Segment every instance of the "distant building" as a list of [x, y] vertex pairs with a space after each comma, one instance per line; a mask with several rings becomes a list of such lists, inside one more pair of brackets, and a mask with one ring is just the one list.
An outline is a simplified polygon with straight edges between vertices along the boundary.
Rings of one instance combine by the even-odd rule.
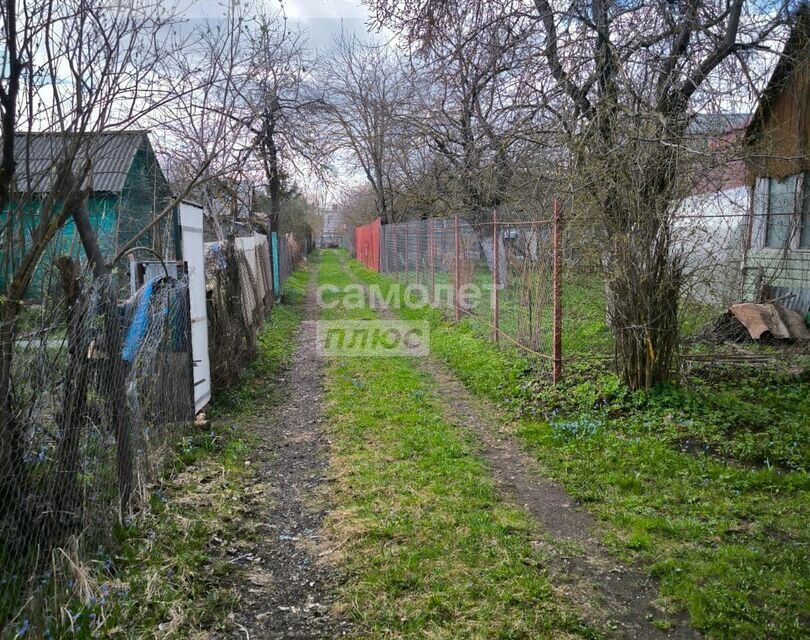
[[346, 234], [348, 223], [344, 211], [336, 204], [334, 203], [327, 207], [321, 208], [318, 211], [321, 221], [321, 233], [317, 236], [316, 241], [317, 245], [322, 248], [328, 247], [345, 246]]
[[697, 164], [692, 191], [681, 203], [676, 213], [674, 239], [686, 273], [690, 296], [714, 304], [726, 305], [739, 301], [741, 289], [741, 267], [748, 210], [751, 190], [746, 181], [746, 170], [741, 143], [750, 114], [728, 113], [698, 114], [691, 123], [687, 136], [689, 146], [706, 149], [707, 162]]

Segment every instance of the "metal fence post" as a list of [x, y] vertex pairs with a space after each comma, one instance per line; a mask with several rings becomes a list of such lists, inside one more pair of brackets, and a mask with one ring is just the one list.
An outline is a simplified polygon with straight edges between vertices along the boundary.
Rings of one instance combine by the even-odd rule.
[[453, 291], [455, 312], [455, 318], [456, 322], [460, 321], [461, 315], [461, 310], [459, 296], [460, 288], [459, 284], [460, 280], [460, 231], [458, 214], [456, 213], [454, 216], [454, 283]]
[[493, 208], [492, 216], [493, 228], [492, 242], [493, 244], [493, 261], [492, 284], [492, 295], [493, 325], [493, 335], [496, 345], [499, 341], [499, 267], [499, 238], [497, 214], [497, 209]]
[[393, 250], [394, 266], [396, 270], [396, 276], [398, 282], [400, 278], [399, 260], [398, 245], [398, 225], [395, 223], [392, 224], [393, 230], [393, 243], [394, 245]]
[[408, 246], [409, 244], [408, 240], [409, 230], [410, 225], [408, 220], [404, 224], [404, 261], [405, 275], [404, 275], [406, 286], [409, 279], [409, 250]]
[[418, 286], [419, 282], [419, 270], [420, 252], [420, 248], [421, 225], [422, 221], [417, 219], [416, 223], [415, 246], [415, 282]]
[[553, 319], [552, 324], [552, 358], [553, 362], [552, 375], [552, 382], [556, 384], [561, 379], [562, 367], [562, 347], [561, 343], [562, 323], [562, 284], [561, 280], [562, 262], [562, 235], [561, 231], [562, 225], [561, 206], [556, 197], [553, 201], [552, 258], [553, 256], [552, 271], [553, 286], [552, 291]]
[[430, 296], [431, 304], [435, 304], [435, 276], [434, 253], [433, 230], [433, 220], [428, 218], [428, 255], [430, 274]]

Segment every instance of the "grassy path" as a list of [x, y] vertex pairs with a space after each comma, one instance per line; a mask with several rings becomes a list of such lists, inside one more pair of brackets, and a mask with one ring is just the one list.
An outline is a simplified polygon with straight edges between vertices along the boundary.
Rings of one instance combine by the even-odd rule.
[[[354, 619], [359, 636], [375, 638], [554, 638], [601, 637], [587, 625], [550, 583], [537, 545], [538, 531], [523, 511], [502, 500], [487, 467], [477, 455], [467, 432], [446, 421], [431, 389], [432, 381], [407, 358], [344, 358], [331, 361], [327, 369], [327, 416], [331, 425], [335, 510], [327, 517], [326, 528], [332, 542], [332, 559], [351, 575], [339, 597], [343, 610]], [[336, 253], [325, 253], [318, 282], [340, 287], [351, 282]], [[327, 319], [373, 319], [375, 312], [368, 308], [324, 311]]]
[[[660, 598], [656, 583], [635, 566], [613, 556], [599, 540], [597, 522], [559, 484], [548, 479], [534, 458], [520, 447], [509, 431], [505, 414], [489, 400], [472, 394], [454, 375], [451, 369], [431, 355], [411, 360], [411, 364], [423, 374], [431, 405], [440, 411], [441, 419], [472, 438], [475, 453], [484, 460], [501, 496], [507, 501], [518, 506], [537, 525], [540, 534], [532, 543], [544, 552], [544, 565], [550, 572], [553, 584], [563, 591], [592, 627], [608, 631], [610, 637], [638, 640], [683, 639], [699, 637], [682, 614], [669, 611]], [[361, 275], [350, 269], [344, 255], [338, 255], [352, 283], [361, 284]], [[379, 317], [387, 320], [396, 318], [394, 310], [381, 305], [374, 308]]]
[[[560, 386], [547, 385], [526, 357], [502, 350], [476, 334], [468, 325], [447, 323], [440, 312], [429, 309], [402, 309], [399, 317], [431, 322], [431, 351], [475, 394], [497, 402], [507, 409], [511, 428], [520, 444], [536, 459], [545, 475], [561, 483], [569, 494], [599, 519], [599, 535], [615, 557], [638, 562], [659, 581], [662, 598], [673, 608], [688, 612], [691, 624], [710, 638], [810, 638], [810, 525], [810, 485], [808, 447], [810, 435], [808, 378], [757, 371], [720, 372], [720, 379], [700, 378], [690, 380], [691, 386], [634, 394], [624, 391], [609, 372], [574, 373]], [[727, 441], [746, 444], [750, 451], [765, 452], [765, 464], [755, 464], [756, 456], [725, 457], [734, 451], [709, 447], [696, 451], [687, 447], [693, 437], [720, 438], [728, 431]], [[392, 281], [350, 261], [347, 268], [365, 284], [378, 284], [385, 294]], [[770, 466], [767, 456], [785, 450], [780, 459], [786, 467]], [[782, 420], [785, 432], [773, 440], [770, 434]]]

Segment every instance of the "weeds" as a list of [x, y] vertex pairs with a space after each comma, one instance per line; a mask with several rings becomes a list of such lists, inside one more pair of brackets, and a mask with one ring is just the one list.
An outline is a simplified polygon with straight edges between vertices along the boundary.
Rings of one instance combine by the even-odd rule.
[[[103, 555], [94, 565], [82, 568], [85, 583], [80, 590], [74, 580], [63, 614], [46, 621], [47, 638], [150, 638], [187, 637], [203, 629], [210, 634], [228, 630], [228, 615], [239, 601], [240, 569], [232, 562], [234, 551], [250, 540], [244, 495], [254, 473], [246, 463], [255, 444], [240, 425], [277, 400], [276, 383], [279, 372], [293, 353], [295, 332], [303, 315], [300, 306], [309, 273], [300, 269], [287, 280], [284, 304], [277, 305], [258, 338], [258, 355], [239, 386], [216, 398], [212, 427], [193, 430], [179, 437], [174, 446], [174, 458], [164, 479], [150, 491], [149, 508], [118, 527], [114, 554]], [[26, 619], [18, 621], [17, 637], [27, 637]]]

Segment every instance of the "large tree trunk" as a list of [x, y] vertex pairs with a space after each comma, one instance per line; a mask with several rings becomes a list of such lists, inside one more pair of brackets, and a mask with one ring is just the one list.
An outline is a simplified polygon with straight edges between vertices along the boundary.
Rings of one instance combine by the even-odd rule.
[[492, 230], [490, 225], [488, 234], [486, 231], [488, 227], [484, 227], [479, 236], [479, 240], [487, 261], [491, 275], [495, 273], [495, 251], [497, 250], [498, 259], [497, 272], [497, 284], [498, 288], [502, 288], [506, 286], [507, 282], [507, 262], [505, 248], [502, 237], [502, 234], [498, 234], [497, 239], [493, 238]]
[[624, 382], [633, 389], [649, 388], [669, 379], [678, 343], [678, 303], [681, 286], [680, 271], [666, 251], [652, 249], [650, 255], [641, 256], [635, 243], [621, 239], [616, 242], [610, 261], [612, 269], [607, 278], [607, 287], [611, 293], [610, 324], [614, 332], [618, 370]]

